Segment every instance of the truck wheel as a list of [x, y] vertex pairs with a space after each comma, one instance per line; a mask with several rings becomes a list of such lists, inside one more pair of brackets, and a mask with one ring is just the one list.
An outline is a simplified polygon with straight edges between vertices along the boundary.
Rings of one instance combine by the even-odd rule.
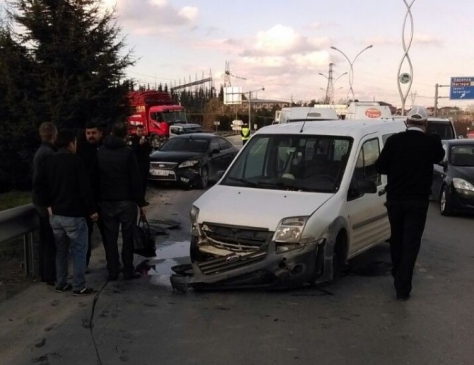
[[209, 182], [209, 172], [207, 166], [202, 166], [204, 167], [201, 167], [199, 176], [197, 186], [199, 189], [204, 189], [208, 186]]
[[440, 196], [440, 211], [441, 215], [445, 216], [449, 216], [453, 215], [453, 211], [452, 204], [450, 200], [448, 192], [448, 188], [447, 186], [443, 186]]

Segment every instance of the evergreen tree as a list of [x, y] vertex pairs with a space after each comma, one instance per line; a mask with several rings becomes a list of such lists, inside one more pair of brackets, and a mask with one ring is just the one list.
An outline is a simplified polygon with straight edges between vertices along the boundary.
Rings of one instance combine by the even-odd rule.
[[[101, 0], [11, 0], [6, 11], [6, 21], [0, 25], [0, 134], [9, 145], [1, 150], [7, 155], [16, 154], [16, 160], [27, 164], [31, 164], [31, 155], [38, 145], [37, 129], [43, 121], [52, 121], [60, 128], [82, 129], [90, 120], [109, 122], [127, 115], [128, 109], [126, 95], [133, 84], [124, 78], [125, 69], [134, 63], [130, 53], [124, 53], [124, 40], [120, 36], [120, 27], [115, 23], [115, 10], [104, 10]], [[0, 183], [8, 178], [14, 180], [13, 187], [18, 186], [18, 181], [29, 181], [29, 177], [24, 173], [30, 169], [11, 163], [0, 165]], [[31, 133], [35, 139], [29, 138]]]

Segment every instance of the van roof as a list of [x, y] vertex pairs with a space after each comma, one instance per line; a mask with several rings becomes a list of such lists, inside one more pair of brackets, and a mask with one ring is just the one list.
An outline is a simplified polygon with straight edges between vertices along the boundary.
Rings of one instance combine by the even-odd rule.
[[[395, 133], [406, 129], [404, 122], [400, 120], [387, 120], [383, 119], [373, 120], [341, 120], [319, 121], [297, 122], [285, 124], [275, 124], [259, 129], [255, 134], [291, 134], [314, 135], [330, 135], [347, 136], [357, 138], [371, 133], [375, 133], [382, 130], [388, 133]], [[304, 123], [303, 131], [301, 132]]]

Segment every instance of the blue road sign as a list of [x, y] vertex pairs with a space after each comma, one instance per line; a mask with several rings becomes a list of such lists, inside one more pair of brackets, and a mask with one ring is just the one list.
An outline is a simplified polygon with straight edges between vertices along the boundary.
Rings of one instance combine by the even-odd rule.
[[452, 77], [450, 87], [450, 99], [453, 100], [474, 99], [474, 77]]

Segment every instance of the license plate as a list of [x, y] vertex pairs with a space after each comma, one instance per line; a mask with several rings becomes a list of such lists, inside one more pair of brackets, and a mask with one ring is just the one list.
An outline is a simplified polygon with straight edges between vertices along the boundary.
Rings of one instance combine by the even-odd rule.
[[157, 176], [168, 176], [170, 173], [170, 171], [166, 170], [159, 170], [155, 169], [150, 171], [152, 175]]

